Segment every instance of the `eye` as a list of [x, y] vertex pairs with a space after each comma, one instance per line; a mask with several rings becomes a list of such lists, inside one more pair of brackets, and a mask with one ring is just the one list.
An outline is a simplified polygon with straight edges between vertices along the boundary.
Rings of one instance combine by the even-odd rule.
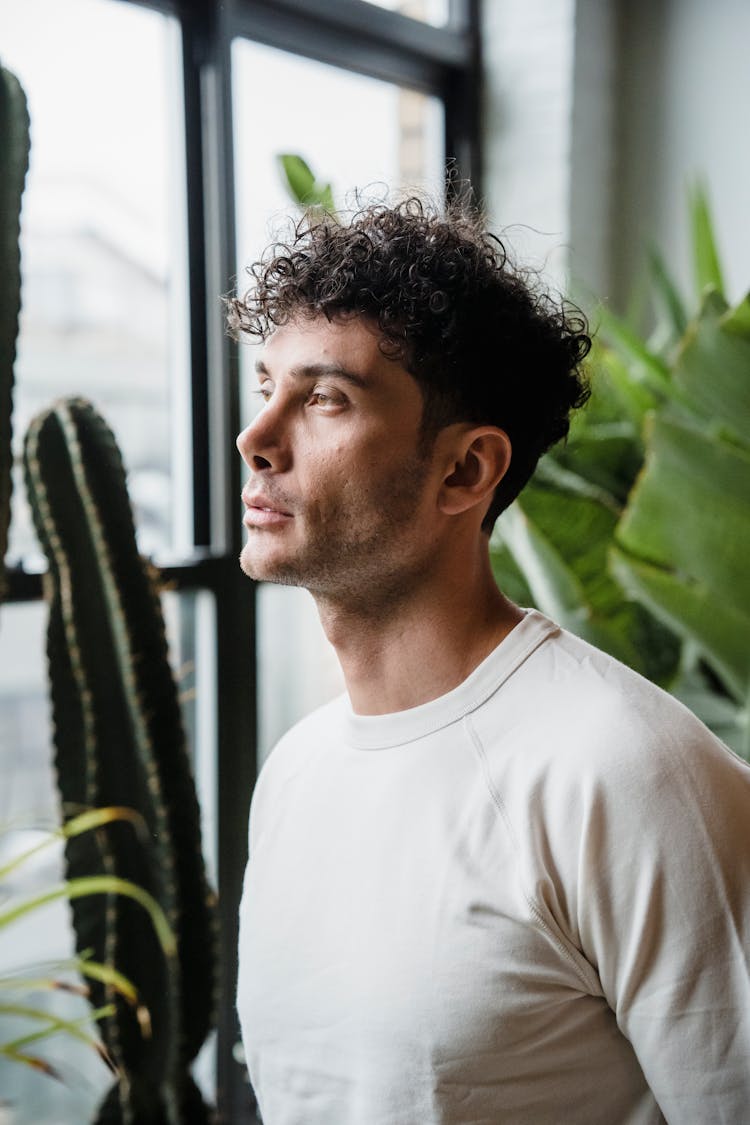
[[264, 402], [268, 402], [272, 393], [272, 388], [268, 385], [263, 385], [254, 389], [253, 394], [256, 396], [261, 398]]
[[326, 408], [331, 408], [344, 405], [345, 401], [344, 396], [339, 393], [328, 388], [315, 388], [310, 395], [309, 399], [309, 403]]

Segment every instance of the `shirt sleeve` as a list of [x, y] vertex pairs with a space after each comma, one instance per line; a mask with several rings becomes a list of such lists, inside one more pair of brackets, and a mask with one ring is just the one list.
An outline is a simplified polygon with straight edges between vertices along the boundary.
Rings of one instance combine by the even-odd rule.
[[750, 1121], [750, 768], [719, 742], [691, 715], [671, 711], [658, 726], [627, 717], [619, 724], [608, 757], [611, 767], [598, 778], [583, 781], [579, 795], [579, 845], [576, 860], [575, 928], [579, 947], [598, 974], [605, 996], [625, 1037], [631, 1042], [648, 1083], [667, 1121], [676, 1125]]

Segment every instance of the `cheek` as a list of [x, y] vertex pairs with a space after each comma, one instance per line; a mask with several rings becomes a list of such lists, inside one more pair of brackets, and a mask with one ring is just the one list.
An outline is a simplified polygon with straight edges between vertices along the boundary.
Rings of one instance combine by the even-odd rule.
[[343, 458], [334, 451], [324, 457], [318, 456], [309, 466], [304, 475], [305, 481], [304, 487], [309, 505], [313, 508], [320, 510], [337, 509], [347, 498], [355, 484], [353, 469]]

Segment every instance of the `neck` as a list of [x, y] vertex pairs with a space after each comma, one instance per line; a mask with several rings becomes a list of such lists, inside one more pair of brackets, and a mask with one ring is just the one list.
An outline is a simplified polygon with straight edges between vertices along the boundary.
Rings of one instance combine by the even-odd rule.
[[438, 573], [427, 578], [408, 596], [389, 606], [343, 605], [330, 598], [318, 596], [316, 600], [326, 636], [336, 649], [354, 712], [364, 715], [384, 714], [407, 709], [441, 696], [462, 682], [523, 617], [522, 612], [502, 595], [495, 584], [486, 550], [474, 562], [473, 573], [467, 573], [465, 559], [460, 573], [451, 577]]

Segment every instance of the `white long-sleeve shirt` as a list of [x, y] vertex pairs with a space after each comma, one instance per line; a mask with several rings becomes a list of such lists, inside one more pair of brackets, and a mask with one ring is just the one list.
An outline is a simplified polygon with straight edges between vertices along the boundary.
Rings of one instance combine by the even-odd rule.
[[371, 717], [356, 716], [342, 697], [294, 727], [275, 749], [258, 779], [251, 815], [250, 852], [241, 911], [239, 1010], [251, 1077], [266, 1125], [652, 1125], [744, 1125], [750, 1116], [750, 770], [679, 703], [631, 671], [532, 611], [464, 682], [443, 697], [405, 712]]

